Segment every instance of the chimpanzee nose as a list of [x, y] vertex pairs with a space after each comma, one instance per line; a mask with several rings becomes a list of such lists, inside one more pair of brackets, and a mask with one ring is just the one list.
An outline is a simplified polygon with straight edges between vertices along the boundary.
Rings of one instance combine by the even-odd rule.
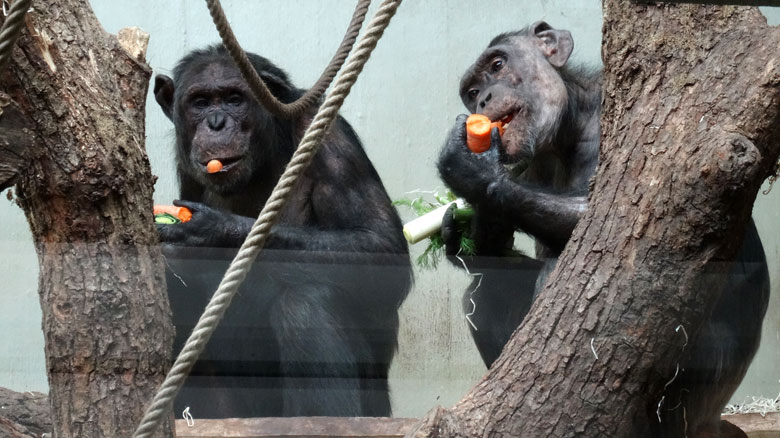
[[220, 130], [224, 127], [225, 123], [225, 118], [224, 114], [220, 111], [214, 111], [207, 116], [207, 122], [210, 129], [216, 131]]
[[489, 93], [485, 98], [485, 99], [480, 102], [480, 108], [485, 108], [485, 107], [487, 104], [492, 98], [492, 93]]

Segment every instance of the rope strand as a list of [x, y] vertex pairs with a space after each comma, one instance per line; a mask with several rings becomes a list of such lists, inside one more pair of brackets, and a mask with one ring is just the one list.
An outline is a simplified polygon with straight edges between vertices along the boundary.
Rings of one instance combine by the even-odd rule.
[[282, 103], [272, 94], [252, 65], [245, 52], [240, 46], [230, 26], [219, 0], [205, 0], [213, 20], [225, 47], [258, 101], [277, 117], [289, 119], [297, 116], [317, 102], [326, 90], [346, 59], [356, 40], [370, 4], [372, 0], [359, 0], [356, 7], [346, 33], [336, 53], [316, 83], [298, 99], [291, 103]]
[[335, 83], [334, 88], [317, 113], [260, 214], [190, 336], [147, 410], [133, 437], [148, 438], [154, 433], [163, 417], [168, 414], [173, 401], [192, 367], [216, 328], [268, 237], [271, 228], [276, 222], [282, 207], [286, 201], [299, 175], [305, 170], [344, 101], [402, 0], [384, 0], [353, 54]]
[[11, 6], [8, 14], [0, 30], [0, 70], [2, 70], [10, 59], [15, 44], [21, 32], [21, 29], [24, 23], [24, 18], [33, 0], [15, 0]]

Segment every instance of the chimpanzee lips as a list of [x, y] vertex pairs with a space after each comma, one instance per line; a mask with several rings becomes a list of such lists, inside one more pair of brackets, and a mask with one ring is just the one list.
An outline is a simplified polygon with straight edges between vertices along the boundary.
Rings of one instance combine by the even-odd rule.
[[237, 156], [233, 157], [226, 157], [228, 158], [214, 157], [210, 158], [210, 159], [200, 163], [204, 171], [207, 171], [207, 166], [210, 161], [214, 160], [218, 160], [222, 164], [222, 168], [216, 173], [221, 173], [229, 171], [231, 168], [236, 166], [244, 157], [242, 156]]
[[503, 126], [501, 162], [506, 165], [510, 165], [513, 169], [512, 173], [515, 174], [524, 170], [533, 154], [535, 138], [529, 130], [526, 120], [525, 112], [521, 106], [514, 106], [507, 109], [504, 115], [496, 118]]
[[506, 129], [509, 124], [513, 121], [520, 111], [520, 110], [516, 108], [512, 108], [504, 115], [495, 119], [497, 121], [501, 123], [503, 128]]

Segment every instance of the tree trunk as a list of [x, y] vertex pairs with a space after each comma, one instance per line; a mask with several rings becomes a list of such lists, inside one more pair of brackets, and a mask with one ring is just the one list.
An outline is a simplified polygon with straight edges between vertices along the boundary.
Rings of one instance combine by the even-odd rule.
[[646, 421], [648, 408], [657, 404], [680, 359], [685, 338], [674, 330], [681, 324], [693, 336], [719, 295], [718, 288], [708, 284], [704, 268], [734, 255], [760, 185], [777, 164], [780, 121], [780, 30], [769, 27], [756, 8], [685, 5], [639, 5], [623, 0], [604, 0], [604, 78], [601, 155], [587, 214], [578, 225], [538, 301], [487, 375], [452, 410], [435, 409], [411, 436], [626, 437], [636, 422]]
[[[130, 437], [170, 364], [173, 329], [171, 324], [162, 263], [152, 216], [153, 177], [144, 149], [144, 114], [146, 93], [151, 71], [142, 58], [136, 59], [100, 26], [86, 0], [64, 0], [56, 2], [35, 2], [8, 69], [1, 73], [3, 115], [0, 119], [0, 187], [16, 183], [17, 201], [26, 213], [36, 245], [40, 267], [39, 293], [42, 308], [46, 358], [55, 437]], [[171, 436], [171, 425], [169, 420], [158, 436]]]

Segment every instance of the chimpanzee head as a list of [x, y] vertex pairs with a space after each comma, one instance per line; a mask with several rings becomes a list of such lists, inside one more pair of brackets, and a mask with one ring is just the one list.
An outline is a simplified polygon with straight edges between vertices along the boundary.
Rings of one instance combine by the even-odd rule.
[[468, 70], [461, 80], [460, 95], [466, 107], [473, 113], [482, 113], [494, 121], [500, 120], [506, 123], [506, 130], [502, 138], [504, 147], [503, 156], [510, 162], [526, 161], [544, 148], [551, 146], [567, 105], [567, 89], [559, 71], [566, 63], [573, 50], [573, 39], [568, 31], [554, 29], [545, 22], [538, 22], [522, 30], [499, 35], [491, 41], [488, 47]]
[[[289, 149], [291, 140], [284, 132], [289, 123], [276, 119], [256, 101], [228, 54], [221, 45], [191, 52], [178, 63], [173, 72], [173, 79], [164, 75], [156, 75], [154, 90], [155, 97], [164, 112], [173, 122], [176, 130], [178, 171], [189, 180], [222, 194], [230, 194], [240, 191], [255, 178], [264, 178], [263, 172], [278, 167], [279, 156]], [[285, 73], [266, 59], [250, 53], [249, 59], [273, 94], [283, 102], [293, 101], [299, 91], [290, 83]], [[207, 173], [206, 164], [215, 159], [221, 161], [223, 168], [215, 173]]]

